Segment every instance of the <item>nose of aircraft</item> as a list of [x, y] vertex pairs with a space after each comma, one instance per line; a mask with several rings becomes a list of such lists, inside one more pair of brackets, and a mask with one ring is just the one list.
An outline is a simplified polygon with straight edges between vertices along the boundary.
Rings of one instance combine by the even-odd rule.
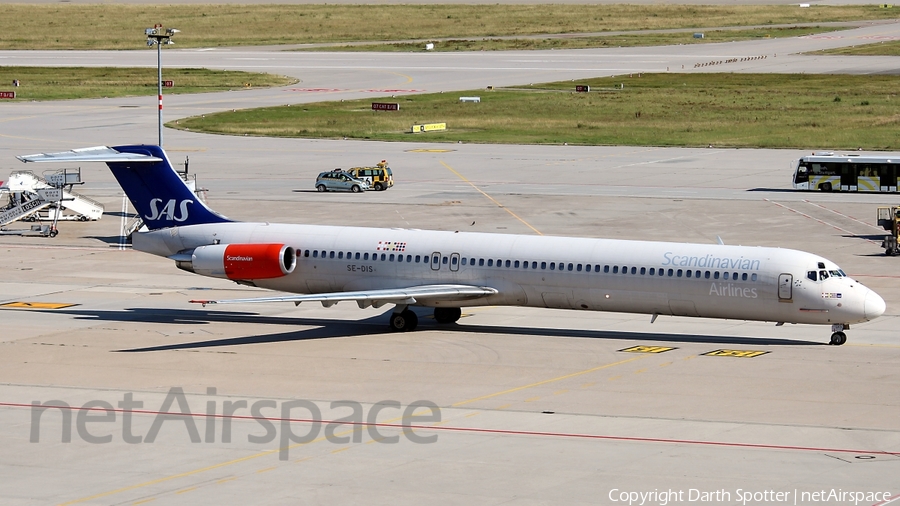
[[872, 320], [882, 315], [886, 309], [885, 301], [876, 293], [870, 290], [867, 294], [864, 303], [864, 312], [867, 319]]

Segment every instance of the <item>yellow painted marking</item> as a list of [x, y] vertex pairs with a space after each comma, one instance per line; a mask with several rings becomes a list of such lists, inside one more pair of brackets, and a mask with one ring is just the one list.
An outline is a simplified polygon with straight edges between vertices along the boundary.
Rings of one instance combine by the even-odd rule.
[[312, 459], [312, 457], [310, 456], [306, 456], [308, 457], [305, 457], [295, 460], [295, 463], [297, 463]]
[[512, 405], [510, 404], [504, 404], [500, 406], [499, 406], [496, 408], [495, 409], [499, 410], [508, 408]]
[[727, 357], [750, 358], [757, 357], [769, 353], [768, 351], [744, 350], [730, 350], [720, 349], [701, 354], [707, 356], [722, 356]]
[[80, 305], [73, 303], [62, 303], [40, 302], [17, 302], [19, 301], [2, 304], [0, 304], [0, 307], [35, 309], [60, 309]]
[[338, 453], [349, 450], [350, 449], [349, 445], [348, 447], [340, 448], [332, 451], [331, 453], [333, 454]]
[[474, 402], [491, 398], [555, 382], [594, 372], [641, 359], [646, 357], [646, 355], [640, 355], [628, 359], [604, 365], [549, 379], [521, 386], [459, 402], [451, 405], [451, 407], [456, 407]]
[[134, 505], [138, 505], [148, 503], [153, 501], [157, 499], [155, 498], [151, 498], [147, 499], [139, 501], [133, 503]]
[[596, 382], [590, 382], [582, 384], [581, 388], [588, 388], [596, 384]]
[[272, 466], [274, 467], [270, 467], [262, 469], [256, 471], [256, 473], [262, 473], [274, 470], [275, 469], [277, 469], [277, 466]]
[[420, 153], [443, 153], [452, 152], [456, 150], [446, 149], [423, 149], [419, 148], [421, 149], [413, 149], [407, 150], [407, 152]]
[[225, 478], [217, 481], [216, 483], [222, 484], [236, 479], [236, 477], [228, 477], [230, 478]]
[[634, 346], [617, 351], [623, 352], [642, 353], [661, 353], [677, 349], [673, 347], [651, 346]]
[[568, 389], [561, 389], [563, 390], [559, 390], [553, 393], [553, 395], [560, 395], [565, 393], [569, 391]]
[[439, 162], [465, 182], [472, 186], [476, 190], [495, 204], [500, 208], [504, 210], [539, 235], [544, 235], [539, 231], [523, 219], [501, 204], [489, 195], [483, 191], [457, 171], [444, 162]]
[[197, 489], [197, 487], [190, 487], [188, 488], [177, 491], [176, 490], [176, 494], [181, 494], [189, 492]]
[[465, 415], [466, 418], [468, 418], [476, 416], [480, 413], [479, 412], [476, 412], [472, 413]]
[[542, 397], [538, 396], [534, 396], [536, 397], [532, 397], [527, 399], [526, 398], [524, 402], [533, 402], [538, 400]]
[[696, 355], [689, 355], [691, 356], [684, 357], [683, 360], [690, 360], [696, 358]]
[[646, 370], [648, 369], [645, 368], [641, 369], [634, 371], [635, 374], [640, 374], [646, 372]]
[[609, 377], [608, 380], [610, 381], [614, 381], [619, 379], [623, 376], [619, 375], [617, 376]]
[[664, 367], [668, 366], [672, 364], [672, 362], [667, 362], [659, 364], [659, 367]]

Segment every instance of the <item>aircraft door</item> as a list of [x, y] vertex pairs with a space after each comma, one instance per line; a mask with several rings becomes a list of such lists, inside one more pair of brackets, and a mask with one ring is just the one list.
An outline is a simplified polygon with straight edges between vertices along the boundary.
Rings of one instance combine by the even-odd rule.
[[437, 252], [433, 252], [431, 256], [431, 269], [435, 271], [440, 270], [441, 253]]
[[791, 274], [783, 273], [779, 275], [778, 282], [778, 293], [779, 301], [788, 302], [792, 300], [792, 292], [793, 278]]
[[453, 253], [450, 257], [450, 262], [449, 266], [451, 271], [455, 272], [458, 271], [460, 263], [460, 255], [457, 253]]

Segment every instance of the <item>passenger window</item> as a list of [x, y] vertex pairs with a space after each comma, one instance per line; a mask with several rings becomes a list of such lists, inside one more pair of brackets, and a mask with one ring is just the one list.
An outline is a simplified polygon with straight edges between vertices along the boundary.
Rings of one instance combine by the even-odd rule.
[[506, 260], [505, 263], [505, 267], [509, 268], [511, 266], [511, 262], [510, 260]]
[[339, 252], [338, 255], [338, 259], [342, 259], [343, 257], [343, 252]]
[[461, 260], [461, 265], [466, 266], [467, 264], [467, 258], [463, 257]]
[[442, 261], [440, 262], [444, 265], [447, 265], [448, 263], [448, 257], [444, 256], [443, 258], [442, 256]]
[[646, 273], [646, 269], [645, 267], [641, 267], [640, 272], [641, 275], [645, 275]]
[[631, 274], [633, 275], [637, 273], [637, 268], [635, 267], [631, 267]]
[[756, 275], [755, 273], [751, 275], [751, 281], [757, 281], [757, 273]]
[[313, 252], [313, 258], [318, 258], [318, 252], [319, 251], [315, 250]]
[[729, 271], [728, 273], [727, 271], [723, 273], [723, 279], [728, 280], [729, 278]]
[[655, 275], [655, 268], [650, 268], [649, 271], [649, 275], [651, 275], [651, 276]]
[[711, 275], [710, 271], [705, 271], [704, 277], [706, 278], [704, 279], [710, 279], [710, 275]]
[[480, 266], [484, 266], [484, 259], [479, 259], [478, 261], [478, 265]]
[[415, 263], [420, 263], [421, 258], [420, 255], [416, 255], [415, 258]]
[[720, 275], [721, 274], [717, 271], [715, 272], [714, 273], [714, 279], [719, 279]]
[[748, 277], [748, 275], [747, 273], [743, 273], [742, 275], [742, 279], [743, 281], [747, 281]]
[[605, 265], [603, 271], [605, 273], [609, 273], [610, 269], [608, 265]]
[[691, 278], [692, 276], [692, 271], [688, 270], [686, 272], [686, 277]]
[[600, 272], [600, 266], [595, 264], [594, 267], [594, 272]]
[[544, 270], [546, 269], [547, 265], [547, 263], [545, 262], [541, 262], [541, 269]]
[[386, 257], [386, 254], [382, 253], [381, 256], [381, 261], [385, 261]]
[[360, 253], [358, 252], [356, 252], [354, 256], [356, 260], [359, 260], [360, 258]]
[[395, 256], [394, 254], [390, 254], [389, 259], [389, 261], [393, 262], [395, 260]]
[[537, 265], [538, 265], [536, 261], [533, 261], [532, 263], [532, 267], [530, 268], [534, 269], [537, 269]]
[[412, 260], [412, 255], [407, 255], [406, 258], [406, 262], [411, 262]]
[[[514, 268], [519, 268], [520, 266], [520, 261], [516, 260], [514, 263]], [[527, 261], [526, 264], [527, 266]]]
[[672, 277], [674, 274], [674, 270], [669, 268], [667, 273], [669, 277]]
[[569, 263], [567, 267], [568, 272], [569, 271], [573, 271], [574, 265], [571, 263]]
[[555, 264], [556, 263], [552, 262], [550, 264], [550, 270], [555, 270]]
[[493, 265], [493, 259], [488, 259], [487, 261], [487, 265], [488, 267], [492, 267]]
[[613, 272], [611, 273], [616, 274], [617, 274], [619, 269], [618, 266], [613, 266]]
[[474, 258], [470, 258], [470, 265], [475, 266], [476, 264], [476, 259]]
[[456, 266], [458, 262], [458, 258], [456, 257], [452, 257], [451, 260], [451, 264], [452, 266]]
[[682, 277], [683, 272], [680, 268], [677, 272], [677, 277]]
[[310, 252], [309, 250], [305, 250], [304, 253], [304, 257], [308, 257], [310, 256]]
[[363, 257], [364, 260], [369, 260], [369, 253], [365, 253]]
[[577, 272], [581, 272], [582, 270], [582, 264], [577, 264], [576, 266], [576, 270]]

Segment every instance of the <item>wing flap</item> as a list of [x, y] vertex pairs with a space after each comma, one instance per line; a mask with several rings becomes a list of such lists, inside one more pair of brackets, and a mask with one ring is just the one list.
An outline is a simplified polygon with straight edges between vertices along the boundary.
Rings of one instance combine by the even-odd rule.
[[205, 305], [212, 304], [260, 303], [277, 302], [292, 302], [298, 305], [302, 302], [321, 302], [323, 306], [328, 307], [342, 301], [356, 301], [360, 308], [365, 308], [370, 306], [378, 307], [388, 303], [413, 305], [418, 302], [439, 300], [444, 301], [470, 300], [496, 294], [499, 291], [493, 288], [468, 285], [422, 285], [413, 287], [328, 293], [239, 299], [217, 300], [192, 300], [188, 302]]
[[34, 162], [38, 163], [43, 162], [158, 162], [163, 160], [160, 158], [144, 154], [120, 152], [110, 147], [104, 146], [97, 146], [95, 147], [83, 148], [54, 153], [41, 153], [29, 155], [23, 155], [15, 157], [24, 162]]

